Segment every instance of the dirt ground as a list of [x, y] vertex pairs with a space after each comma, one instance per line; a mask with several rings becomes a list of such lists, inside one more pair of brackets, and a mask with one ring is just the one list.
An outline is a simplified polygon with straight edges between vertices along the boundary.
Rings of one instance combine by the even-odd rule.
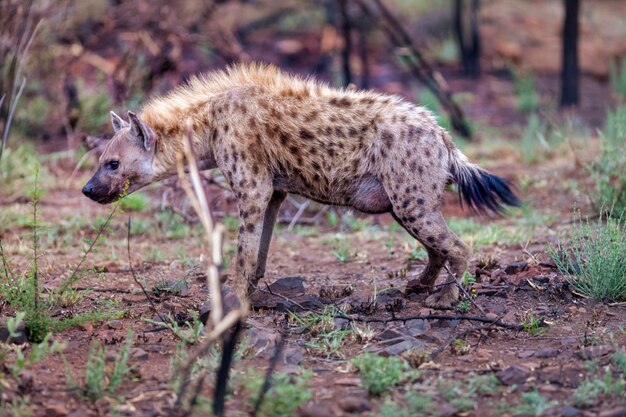
[[[227, 415], [246, 415], [250, 410], [244, 383], [251, 370], [266, 370], [280, 338], [286, 339], [277, 367], [277, 372], [299, 374], [306, 368], [314, 373], [307, 383], [313, 398], [298, 410], [300, 416], [374, 416], [385, 401], [402, 402], [403, 393], [416, 391], [436, 400], [426, 415], [541, 415], [521, 412], [524, 393], [539, 392], [548, 415], [613, 416], [624, 412], [624, 396], [601, 396], [597, 403], [585, 409], [571, 408], [573, 392], [586, 379], [594, 377], [589, 365], [608, 370], [612, 353], [625, 345], [626, 306], [600, 304], [579, 295], [556, 270], [545, 251], [572, 229], [573, 206], [589, 211], [584, 191], [585, 181], [573, 156], [565, 149], [541, 165], [527, 166], [516, 161], [520, 155], [509, 144], [467, 149], [473, 159], [500, 160], [488, 168], [517, 182], [519, 191], [530, 209], [499, 218], [479, 218], [460, 209], [452, 192], [446, 199], [445, 212], [453, 228], [474, 247], [470, 270], [477, 280], [467, 287], [471, 300], [466, 311], [435, 312], [423, 307], [424, 295], [403, 295], [407, 282], [417, 277], [425, 263], [409, 237], [386, 216], [349, 216], [341, 211], [320, 213], [320, 208], [310, 208], [292, 230], [287, 229], [296, 207], [286, 202], [271, 248], [265, 284], [286, 298], [263, 293], [253, 296], [253, 308], [241, 342], [247, 347], [234, 366], [233, 393], [227, 404]], [[130, 242], [134, 269], [149, 290], [181, 280], [187, 283], [182, 290], [161, 291], [154, 301], [159, 313], [183, 318], [201, 310], [208, 297], [203, 269], [206, 257], [199, 224], [183, 222], [178, 214], [160, 207], [180, 202], [180, 191], [163, 184], [143, 192], [149, 203], [140, 210], [116, 214], [107, 233], [84, 265], [90, 269], [77, 286], [79, 295], [74, 305], [49, 311], [56, 317], [68, 317], [104, 306], [118, 313], [116, 318], [88, 322], [53, 336], [67, 344], [63, 362], [57, 353], [28, 368], [2, 392], [4, 401], [27, 395], [34, 415], [165, 415], [175, 402], [172, 381], [178, 339], [144, 319], [159, 319], [130, 274], [126, 249], [126, 220], [130, 215], [134, 230]], [[93, 238], [92, 219], [107, 216], [107, 208], [88, 201], [77, 190], [88, 172], [83, 172], [65, 184], [45, 191], [40, 203], [40, 278], [45, 291], [56, 287], [78, 261], [86, 237]], [[113, 395], [105, 395], [95, 401], [83, 398], [67, 384], [68, 369], [81, 382], [91, 345], [97, 341], [105, 345], [110, 360], [126, 338], [128, 329], [133, 329], [131, 357], [132, 374]], [[419, 378], [396, 387], [387, 400], [370, 396], [361, 386], [361, 376], [351, 364], [351, 359], [366, 351], [405, 357], [420, 370]], [[2, 230], [4, 250], [14, 271], [25, 271], [32, 261], [29, 226], [33, 206], [25, 201], [9, 202], [3, 195]], [[349, 331], [334, 345], [285, 312], [286, 299], [296, 300], [290, 305], [302, 318], [334, 305], [356, 319], [375, 322], [355, 324], [362, 332]], [[209, 185], [214, 206], [229, 230], [224, 247], [227, 258], [233, 257], [237, 226], [227, 214], [233, 202], [227, 191]], [[516, 325], [538, 321], [547, 327], [511, 331], [490, 324], [456, 319], [404, 320], [400, 318], [433, 314], [482, 317]], [[466, 390], [477, 376], [496, 375], [498, 384], [494, 390], [479, 395]], [[60, 160], [43, 165], [56, 184], [68, 177], [67, 164]], [[346, 320], [334, 319], [328, 332], [351, 328]], [[2, 316], [14, 314], [10, 307], [2, 302]], [[470, 406], [452, 401], [456, 398], [469, 398]], [[567, 184], [577, 179], [578, 190]]]

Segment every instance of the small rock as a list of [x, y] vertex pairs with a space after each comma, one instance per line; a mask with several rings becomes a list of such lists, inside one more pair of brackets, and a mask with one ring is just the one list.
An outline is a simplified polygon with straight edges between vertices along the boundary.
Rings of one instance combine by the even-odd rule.
[[131, 351], [131, 357], [136, 360], [144, 361], [149, 359], [149, 353], [144, 350], [140, 348], [133, 348]]
[[558, 356], [560, 352], [558, 349], [554, 348], [545, 348], [536, 351], [534, 356], [537, 358], [550, 358]]
[[264, 357], [273, 355], [275, 350], [276, 342], [276, 334], [272, 331], [268, 329], [261, 327], [252, 327], [247, 332], [247, 338], [250, 345], [255, 351], [257, 355]]
[[334, 321], [334, 330], [345, 330], [350, 328], [350, 321], [342, 318], [335, 318]]
[[613, 351], [613, 347], [606, 345], [601, 345], [597, 346], [590, 346], [581, 348], [578, 354], [582, 359], [587, 360], [603, 356]]
[[407, 322], [403, 329], [406, 333], [414, 337], [423, 334], [429, 330], [429, 324], [427, 320], [417, 319], [419, 320], [411, 320]]
[[598, 417], [626, 417], [626, 408], [622, 407], [618, 407], [620, 408], [616, 408], [608, 410], [603, 411], [598, 414]]
[[433, 331], [429, 331], [431, 332], [416, 335], [415, 338], [422, 341], [426, 343], [434, 344], [438, 344], [445, 343], [449, 336], [449, 332]]
[[293, 302], [289, 302], [282, 300], [277, 304], [276, 309], [277, 311], [288, 312], [293, 312], [310, 311], [319, 309], [323, 308], [324, 304], [319, 296], [314, 295], [310, 294], [306, 294], [301, 296], [292, 298]]
[[505, 267], [504, 272], [508, 275], [512, 275], [526, 270], [528, 266], [527, 262], [521, 261], [520, 262], [516, 262], [509, 265]]
[[[281, 293], [281, 296], [272, 294], [265, 291], [258, 291], [250, 296], [250, 302], [253, 307], [257, 309], [274, 309], [277, 311], [291, 312], [315, 310], [323, 307], [322, 299], [318, 296], [309, 294], [291, 295], [287, 296]], [[278, 291], [271, 290], [276, 294], [279, 294]]]
[[116, 330], [120, 329], [122, 326], [122, 324], [120, 320], [112, 320], [107, 323], [108, 328]]
[[461, 322], [461, 320], [455, 319], [451, 320], [438, 320], [433, 322], [432, 327], [441, 329], [446, 328], [453, 329], [457, 327]]
[[527, 351], [522, 351], [517, 354], [517, 357], [520, 358], [525, 359], [531, 357], [535, 354], [535, 351], [529, 350], [525, 350]]
[[[226, 287], [227, 288], [222, 288], [223, 315], [225, 315], [229, 312], [239, 308], [240, 304], [236, 294], [231, 289]], [[206, 324], [209, 318], [211, 309], [212, 307], [211, 300], [210, 298], [199, 307], [199, 318], [202, 322], [202, 323]]]
[[0, 318], [0, 341], [15, 344], [23, 344], [27, 342], [25, 327], [23, 322], [19, 324], [15, 330], [19, 334], [13, 338], [9, 338], [9, 332], [6, 326], [6, 318]]
[[272, 293], [281, 295], [287, 297], [295, 297], [300, 296], [305, 294], [304, 278], [300, 276], [295, 276], [293, 277], [289, 277], [281, 278], [269, 285], [269, 289]]
[[376, 336], [376, 339], [381, 341], [399, 338], [403, 336], [402, 335], [398, 330], [388, 328]]
[[290, 365], [299, 366], [302, 361], [304, 356], [301, 349], [292, 347], [289, 347], [282, 350], [280, 358], [283, 364]]
[[382, 356], [396, 356], [410, 349], [424, 349], [425, 343], [415, 338], [408, 336], [402, 336], [396, 338], [383, 341], [372, 347], [371, 351], [379, 354]]
[[565, 407], [564, 407], [559, 410], [559, 417], [578, 417], [582, 416], [582, 411], [579, 409], [575, 407], [569, 406]]
[[341, 409], [349, 413], [360, 413], [371, 410], [371, 405], [368, 399], [350, 396], [339, 399], [338, 404]]
[[522, 385], [527, 379], [530, 375], [530, 370], [523, 366], [517, 365], [513, 365], [503, 370], [498, 372], [496, 375], [504, 385]]

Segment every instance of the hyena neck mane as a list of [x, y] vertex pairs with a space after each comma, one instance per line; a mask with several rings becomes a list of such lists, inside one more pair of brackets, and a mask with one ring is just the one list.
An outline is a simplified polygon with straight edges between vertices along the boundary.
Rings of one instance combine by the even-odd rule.
[[157, 180], [176, 174], [176, 156], [182, 149], [182, 136], [191, 130], [193, 134], [193, 145], [200, 160], [210, 152], [210, 136], [215, 132], [215, 112], [221, 113], [223, 109], [218, 108], [225, 102], [219, 98], [245, 88], [251, 88], [281, 96], [301, 97], [331, 95], [339, 92], [320, 82], [283, 73], [276, 66], [258, 63], [233, 65], [224, 71], [217, 71], [193, 77], [186, 83], [176, 88], [165, 95], [154, 97], [146, 103], [140, 113], [140, 118], [155, 132], [157, 139], [154, 164]]

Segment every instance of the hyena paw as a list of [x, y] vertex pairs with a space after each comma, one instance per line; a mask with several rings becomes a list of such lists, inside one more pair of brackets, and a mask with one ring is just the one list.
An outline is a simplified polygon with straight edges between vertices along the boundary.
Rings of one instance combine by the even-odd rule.
[[452, 309], [458, 302], [458, 289], [447, 289], [447, 288], [430, 295], [425, 301], [425, 305], [430, 308], [439, 309]]

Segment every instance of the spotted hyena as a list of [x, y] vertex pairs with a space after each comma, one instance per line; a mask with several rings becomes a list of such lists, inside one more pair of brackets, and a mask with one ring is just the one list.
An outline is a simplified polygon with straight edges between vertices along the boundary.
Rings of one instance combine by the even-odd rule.
[[449, 308], [459, 299], [455, 280], [449, 280], [435, 291], [435, 282], [446, 261], [455, 279], [462, 277], [471, 251], [447, 226], [441, 212], [444, 189], [449, 182], [455, 182], [461, 199], [469, 206], [481, 211], [499, 212], [503, 205], [518, 205], [518, 200], [506, 182], [469, 162], [428, 110], [397, 97], [366, 91], [338, 90], [318, 82], [288, 75], [271, 66], [254, 64], [237, 66], [196, 78], [166, 95], [149, 100], [138, 115], [129, 111], [127, 121], [111, 112], [114, 134], [100, 158], [98, 169], [83, 189], [85, 196], [104, 204], [117, 199], [127, 183], [129, 193], [156, 181], [175, 175], [177, 155], [182, 149], [181, 136], [191, 127], [195, 152], [205, 168], [220, 168], [235, 194], [240, 221], [236, 264], [239, 286], [253, 290], [264, 273], [273, 228], [279, 208], [288, 193], [294, 193], [322, 203], [350, 207], [365, 213], [389, 213], [428, 251], [429, 261], [420, 278], [420, 286], [433, 293], [425, 301], [430, 307]]

